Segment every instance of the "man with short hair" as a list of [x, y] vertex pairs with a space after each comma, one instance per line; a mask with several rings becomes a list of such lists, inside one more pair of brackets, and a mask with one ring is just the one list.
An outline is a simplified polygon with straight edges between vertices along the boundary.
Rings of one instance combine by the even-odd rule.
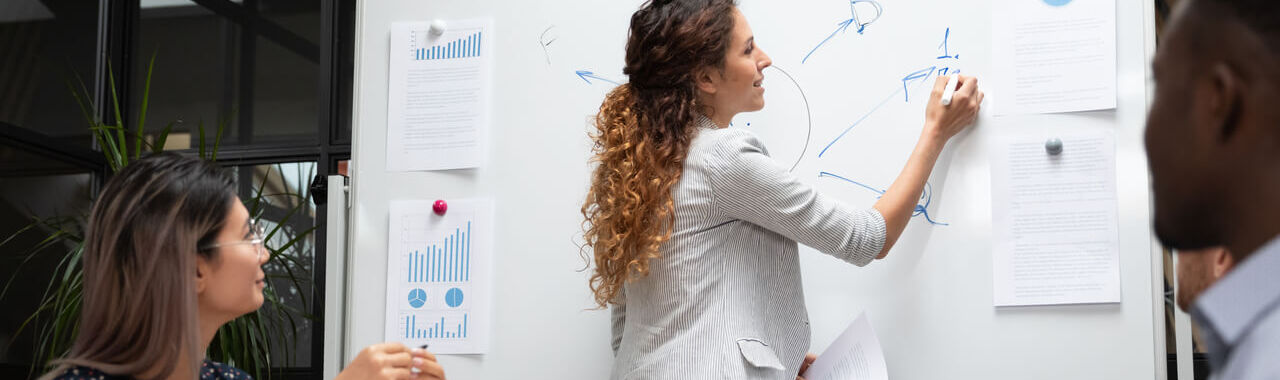
[[1280, 0], [1181, 0], [1166, 30], [1152, 67], [1157, 85], [1145, 135], [1154, 195], [1156, 234], [1167, 247], [1183, 250], [1225, 245], [1236, 263], [1229, 273], [1199, 296], [1192, 313], [1205, 335], [1215, 379], [1280, 379]]

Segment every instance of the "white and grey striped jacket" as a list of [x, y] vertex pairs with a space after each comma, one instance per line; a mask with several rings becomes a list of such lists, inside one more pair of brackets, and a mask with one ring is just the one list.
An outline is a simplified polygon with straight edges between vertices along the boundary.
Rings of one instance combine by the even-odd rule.
[[615, 358], [611, 379], [794, 379], [811, 340], [799, 269], [797, 241], [860, 267], [867, 264], [879, 253], [885, 241], [885, 222], [875, 209], [855, 209], [822, 195], [777, 164], [753, 134], [736, 128], [718, 128], [704, 117], [688, 154], [681, 180], [673, 189], [675, 223], [670, 240], [661, 249], [661, 258], [650, 262], [651, 272], [644, 278], [626, 284], [613, 309], [612, 333]]

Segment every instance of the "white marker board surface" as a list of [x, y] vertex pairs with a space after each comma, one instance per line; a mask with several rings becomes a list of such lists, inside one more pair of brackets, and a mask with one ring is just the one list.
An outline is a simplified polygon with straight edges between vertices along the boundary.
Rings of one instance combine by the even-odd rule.
[[[441, 356], [450, 379], [597, 379], [607, 377], [611, 361], [608, 311], [593, 311], [578, 248], [582, 217], [579, 211], [589, 181], [589, 121], [613, 83], [626, 81], [621, 72], [628, 21], [639, 1], [443, 1], [391, 0], [358, 3], [353, 129], [352, 287], [349, 354], [382, 339], [389, 201], [485, 197], [495, 200], [492, 338], [487, 355]], [[993, 116], [985, 109], [976, 128], [957, 137], [944, 152], [930, 180], [928, 218], [916, 216], [888, 259], [858, 269], [802, 247], [801, 260], [813, 335], [812, 352], [820, 352], [863, 310], [870, 315], [883, 344], [890, 376], [895, 379], [1134, 379], [1164, 376], [1159, 263], [1150, 232], [1149, 187], [1141, 136], [1148, 99], [1148, 62], [1154, 47], [1152, 6], [1148, 1], [1117, 1], [1117, 109], [1073, 114]], [[942, 0], [880, 1], [881, 16], [862, 27], [840, 25], [860, 11], [859, 24], [869, 19], [869, 4], [846, 1], [753, 1], [739, 3], [759, 43], [779, 69], [765, 69], [766, 105], [764, 111], [739, 115], [733, 123], [758, 134], [778, 161], [825, 192], [854, 205], [871, 206], [876, 196], [898, 173], [920, 131], [927, 88], [944, 67], [985, 78], [992, 77], [990, 25], [995, 2]], [[990, 143], [1000, 135], [1043, 136], [1083, 129], [1105, 131], [1116, 138], [1122, 303], [1115, 304], [1002, 308], [992, 307]], [[493, 18], [493, 92], [488, 165], [472, 170], [396, 173], [386, 171], [389, 32], [392, 22], [485, 18]], [[863, 188], [821, 173], [827, 172], [867, 185]], [[903, 80], [931, 68], [924, 78]]]

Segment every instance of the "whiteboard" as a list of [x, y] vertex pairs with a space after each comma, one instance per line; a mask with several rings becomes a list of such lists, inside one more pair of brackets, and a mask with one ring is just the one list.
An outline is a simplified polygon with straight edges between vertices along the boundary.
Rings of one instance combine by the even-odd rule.
[[[579, 247], [582, 217], [579, 211], [589, 180], [589, 120], [614, 82], [625, 82], [621, 71], [628, 20], [639, 1], [465, 1], [384, 0], [359, 2], [354, 81], [350, 299], [348, 359], [362, 347], [383, 340], [389, 201], [489, 197], [495, 203], [491, 350], [485, 355], [445, 355], [439, 359], [453, 379], [605, 379], [612, 363], [608, 311], [593, 309]], [[1124, 379], [1165, 378], [1160, 260], [1150, 229], [1149, 184], [1141, 138], [1148, 98], [1148, 64], [1154, 48], [1153, 11], [1151, 2], [1117, 0], [1118, 109], [1055, 115], [993, 116], [986, 106], [976, 127], [956, 137], [944, 152], [930, 179], [930, 216], [945, 227], [915, 217], [888, 258], [858, 269], [802, 246], [801, 264], [813, 335], [811, 352], [820, 353], [859, 312], [867, 312], [883, 343], [890, 375], [893, 379]], [[838, 172], [881, 188], [888, 186], [905, 161], [923, 123], [923, 98], [931, 82], [899, 92], [904, 74], [932, 65], [944, 36], [963, 73], [990, 77], [991, 2], [964, 0], [882, 0], [883, 15], [863, 30], [832, 34], [849, 15], [849, 1], [744, 1], [740, 3], [761, 47], [779, 69], [765, 69], [766, 105], [764, 111], [738, 115], [733, 124], [759, 134], [775, 159], [824, 192], [856, 206], [871, 206], [875, 193], [817, 176], [821, 171]], [[992, 307], [991, 183], [988, 154], [994, 136], [1047, 137], [1078, 130], [1104, 130], [1116, 139], [1122, 296], [1119, 304], [1001, 308]], [[385, 171], [389, 33], [391, 22], [479, 18], [494, 19], [494, 76], [488, 164], [480, 169], [398, 173]], [[823, 158], [816, 153], [846, 129], [850, 131]]]

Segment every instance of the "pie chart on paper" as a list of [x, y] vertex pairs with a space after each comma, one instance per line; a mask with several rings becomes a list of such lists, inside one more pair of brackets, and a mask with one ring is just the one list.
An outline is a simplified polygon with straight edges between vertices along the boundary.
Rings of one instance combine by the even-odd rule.
[[426, 293], [423, 289], [419, 288], [415, 288], [409, 292], [408, 297], [408, 301], [410, 305], [414, 308], [421, 308], [426, 302]]
[[461, 289], [457, 288], [453, 288], [448, 290], [445, 296], [447, 305], [452, 308], [455, 308], [461, 305], [463, 300], [463, 293]]

